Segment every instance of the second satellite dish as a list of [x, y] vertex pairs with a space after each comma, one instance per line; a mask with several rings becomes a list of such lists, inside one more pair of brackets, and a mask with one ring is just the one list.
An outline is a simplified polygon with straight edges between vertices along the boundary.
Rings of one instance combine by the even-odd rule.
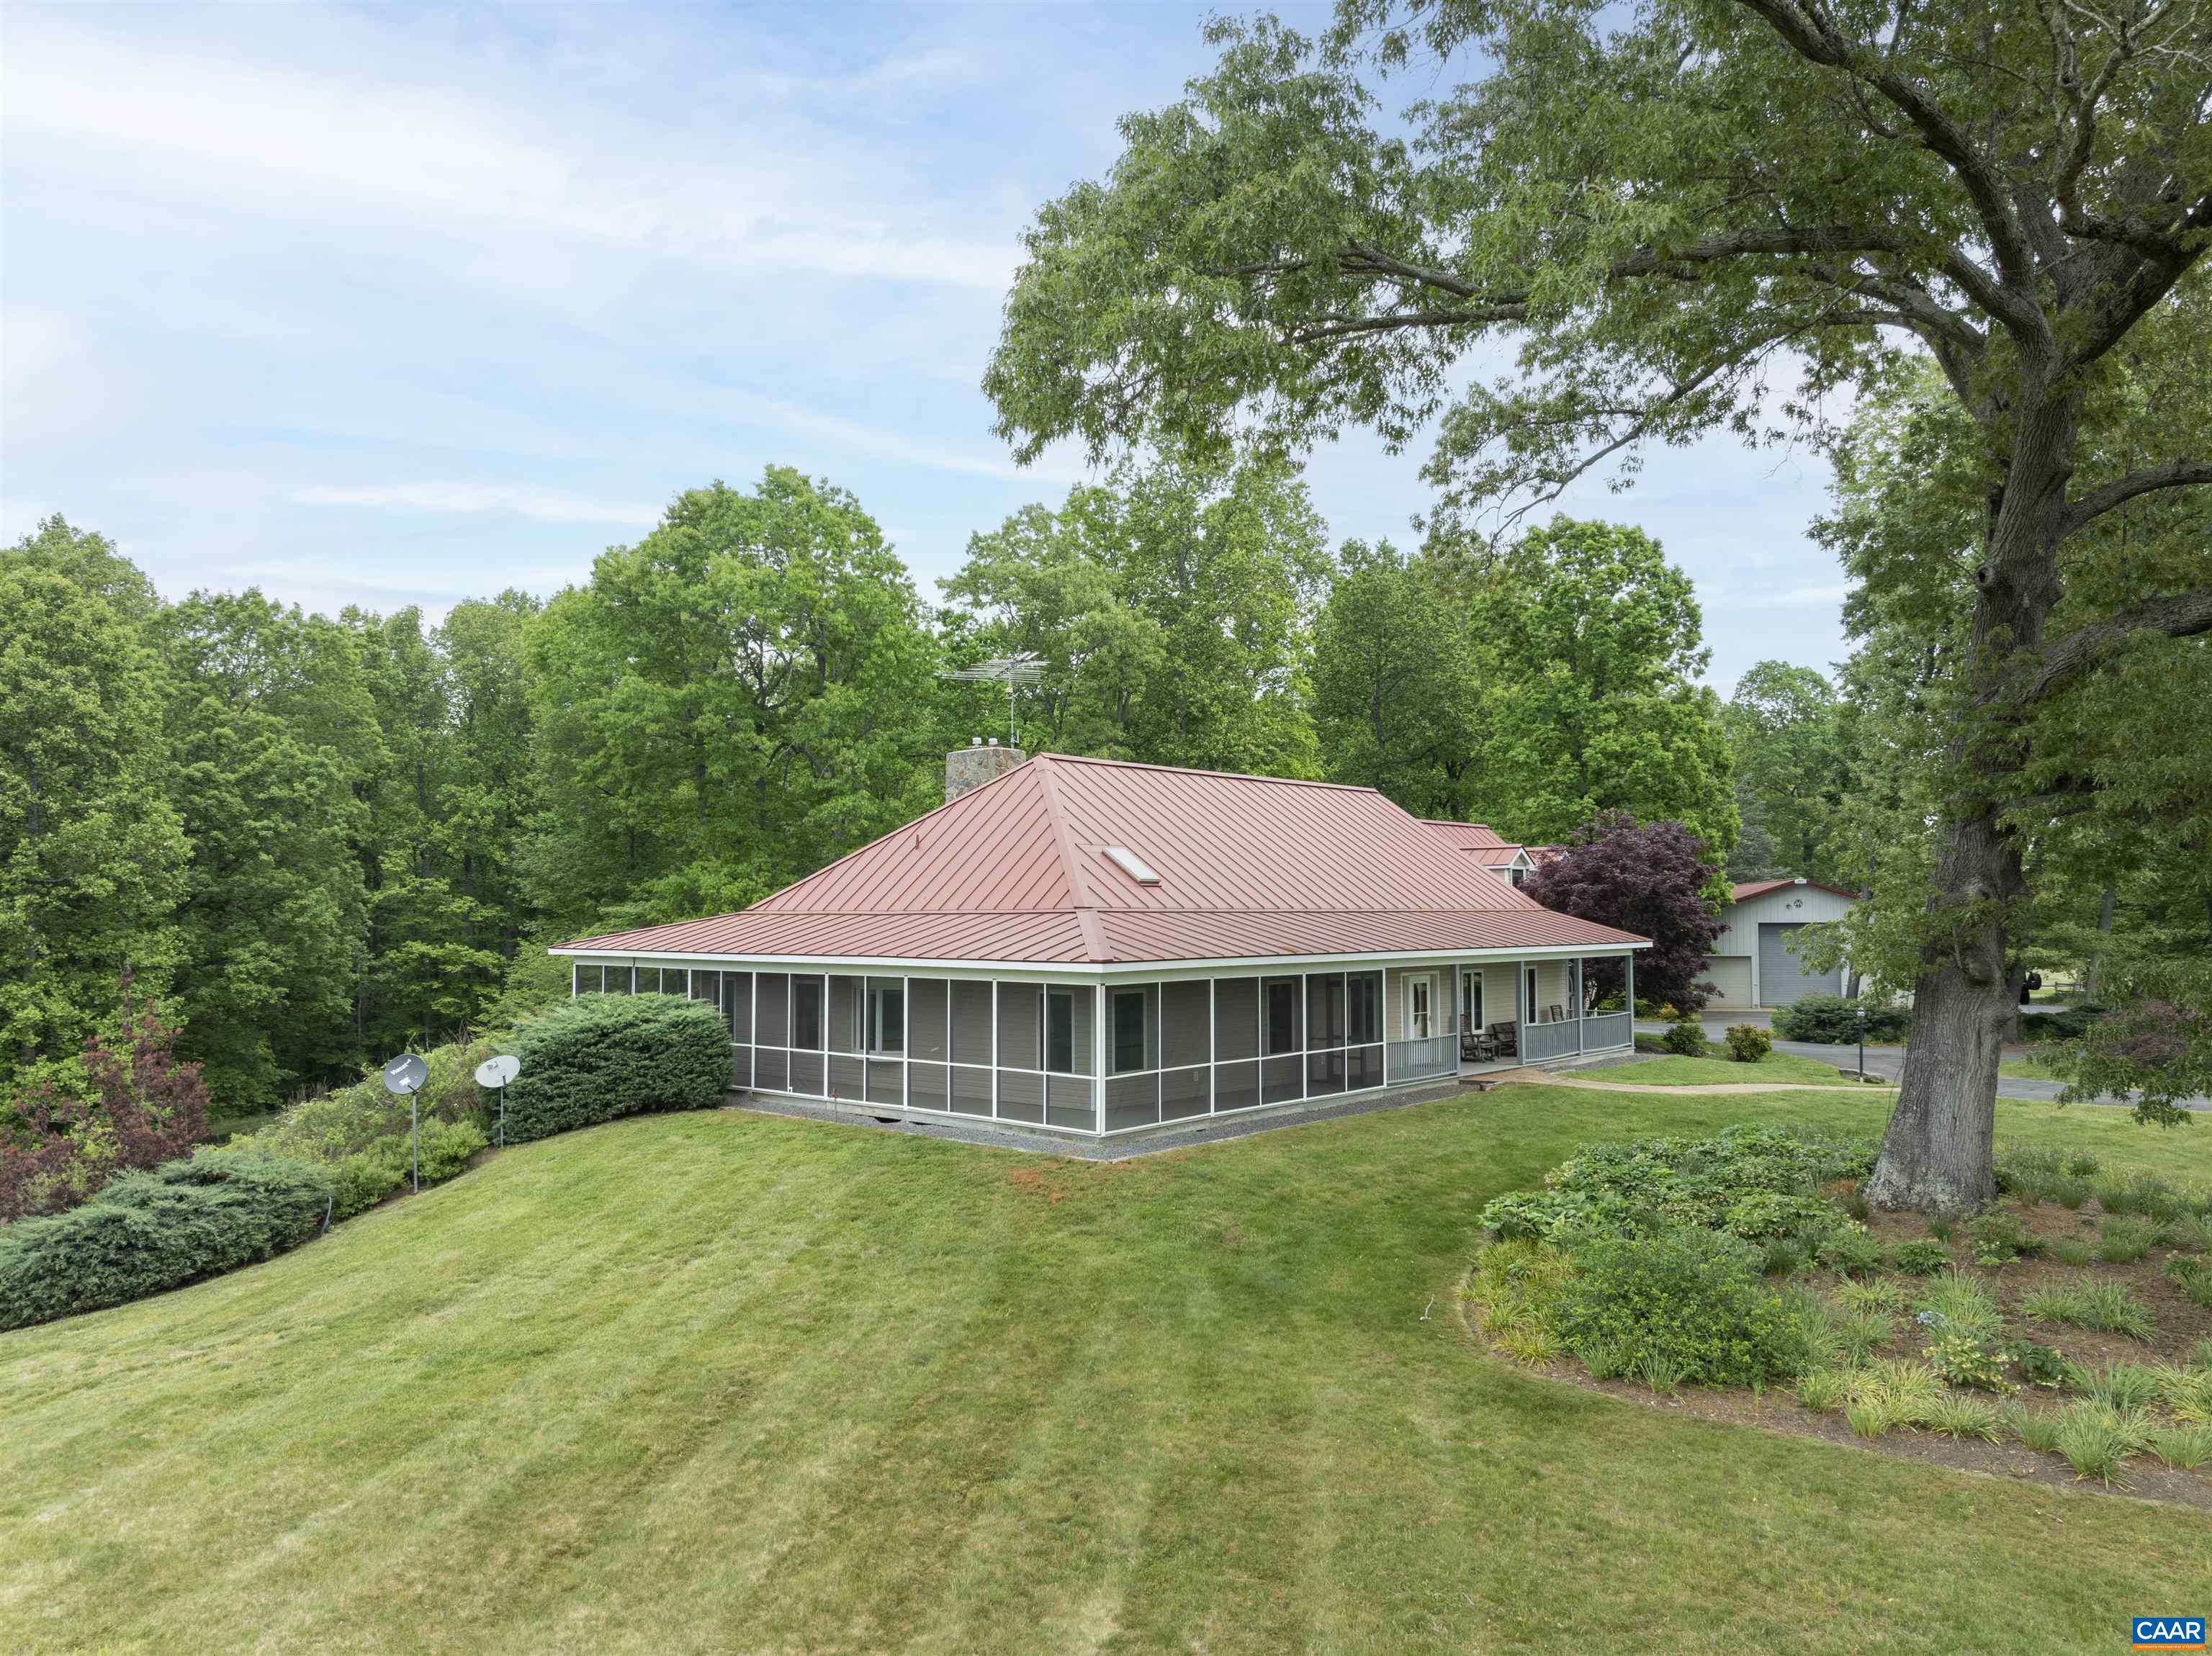
[[512, 1055], [501, 1054], [489, 1058], [478, 1065], [475, 1072], [475, 1077], [479, 1085], [489, 1089], [501, 1089], [515, 1077], [520, 1067], [519, 1059]]

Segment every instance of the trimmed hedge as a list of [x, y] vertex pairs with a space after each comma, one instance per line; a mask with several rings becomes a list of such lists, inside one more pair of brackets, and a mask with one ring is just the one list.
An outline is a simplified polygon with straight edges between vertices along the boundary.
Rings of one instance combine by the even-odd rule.
[[271, 1257], [305, 1242], [321, 1229], [334, 1186], [329, 1173], [308, 1162], [204, 1146], [191, 1158], [117, 1176], [90, 1202], [61, 1214], [0, 1228], [0, 1329], [17, 1327], [127, 1302]]
[[2086, 1003], [2056, 1012], [2032, 1013], [2023, 1010], [2016, 1019], [2017, 1039], [2024, 1045], [2081, 1039], [2094, 1024], [2107, 1016], [2106, 1007]]
[[703, 1108], [718, 1103], [730, 1083], [730, 1039], [720, 1016], [712, 1005], [671, 996], [586, 994], [554, 1008], [516, 1030], [509, 1048], [520, 1061], [520, 1072], [507, 1090], [506, 1134], [508, 1143], [527, 1142], [641, 1112]]
[[1905, 1036], [1911, 1016], [1905, 1009], [1872, 1000], [1817, 994], [1805, 996], [1794, 1004], [1774, 1008], [1771, 1022], [1774, 1036], [1784, 1040], [1826, 1044], [1854, 1043], [1859, 1037], [1858, 1013], [1863, 1005], [1866, 1012], [1865, 1039], [1876, 1042], [1893, 1042]]

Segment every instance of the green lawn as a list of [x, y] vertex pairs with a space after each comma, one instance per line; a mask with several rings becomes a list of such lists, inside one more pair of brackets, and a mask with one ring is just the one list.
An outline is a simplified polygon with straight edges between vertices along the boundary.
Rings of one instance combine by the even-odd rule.
[[[1480, 1205], [1594, 1138], [1770, 1117], [1877, 1129], [1887, 1095], [1634, 1096], [1531, 1086], [1101, 1167], [731, 1112], [635, 1119], [510, 1151], [454, 1183], [368, 1214], [282, 1260], [142, 1304], [0, 1338], [0, 1643], [13, 1648], [555, 1651], [1531, 1650], [2112, 1651], [2130, 1614], [2201, 1596], [2212, 1520], [2189, 1511], [1949, 1473], [1838, 1447], [1688, 1421], [1529, 1378], [1472, 1347], [1449, 1304]], [[2112, 1165], [2212, 1177], [2212, 1135], [2138, 1129], [2118, 1112], [2003, 1103], [2000, 1136], [2089, 1146]]]
[[1999, 1068], [2001, 1076], [2014, 1078], [2057, 1082], [2065, 1079], [2050, 1068], [2039, 1059], [2029, 1057], [2001, 1060]]
[[1658, 1085], [1747, 1084], [1762, 1082], [1863, 1087], [1863, 1083], [1846, 1082], [1838, 1075], [1839, 1064], [1856, 1061], [1856, 1049], [1838, 1048], [1838, 1060], [1829, 1061], [1778, 1052], [1771, 1052], [1755, 1064], [1743, 1064], [1723, 1057], [1697, 1059], [1670, 1055], [1641, 1058], [1632, 1065], [1626, 1063], [1586, 1072], [1592, 1080]]

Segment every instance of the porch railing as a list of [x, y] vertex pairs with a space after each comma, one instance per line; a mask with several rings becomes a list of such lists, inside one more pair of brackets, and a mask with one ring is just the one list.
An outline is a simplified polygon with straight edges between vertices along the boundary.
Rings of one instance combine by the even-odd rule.
[[1525, 1063], [1571, 1055], [1583, 1048], [1578, 1039], [1578, 1025], [1573, 1019], [1548, 1023], [1525, 1024], [1520, 1032], [1521, 1059]]
[[1389, 1073], [1392, 1081], [1412, 1080], [1436, 1075], [1455, 1073], [1458, 1063], [1457, 1036], [1449, 1035], [1391, 1042], [1388, 1046]]
[[1583, 1050], [1592, 1051], [1633, 1045], [1633, 1022], [1632, 1013], [1621, 1011], [1591, 1015], [1583, 1021]]

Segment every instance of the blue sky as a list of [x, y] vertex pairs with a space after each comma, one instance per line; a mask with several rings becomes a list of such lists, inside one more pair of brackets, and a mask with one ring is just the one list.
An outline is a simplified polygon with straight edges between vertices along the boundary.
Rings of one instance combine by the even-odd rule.
[[[994, 438], [979, 385], [1024, 225], [1037, 204], [1111, 164], [1119, 113], [1168, 101], [1208, 60], [1198, 5], [462, 9], [36, 6], [0, 11], [0, 531], [11, 540], [51, 511], [112, 535], [167, 592], [251, 585], [313, 608], [444, 606], [510, 584], [547, 592], [584, 577], [599, 549], [637, 538], [680, 488], [788, 463], [854, 489], [933, 595], [973, 533], [1031, 500], [1056, 500], [1084, 472], [1073, 454], [1018, 469]], [[1765, 656], [1825, 667], [1840, 657], [1841, 573], [1804, 536], [1828, 475], [1817, 458], [1711, 443], [1655, 453], [1629, 493], [1593, 481], [1567, 507], [1641, 524], [1698, 582], [1720, 687]], [[1315, 500], [1339, 537], [1398, 537], [1426, 501], [1419, 460], [1355, 435], [1313, 457]]]

